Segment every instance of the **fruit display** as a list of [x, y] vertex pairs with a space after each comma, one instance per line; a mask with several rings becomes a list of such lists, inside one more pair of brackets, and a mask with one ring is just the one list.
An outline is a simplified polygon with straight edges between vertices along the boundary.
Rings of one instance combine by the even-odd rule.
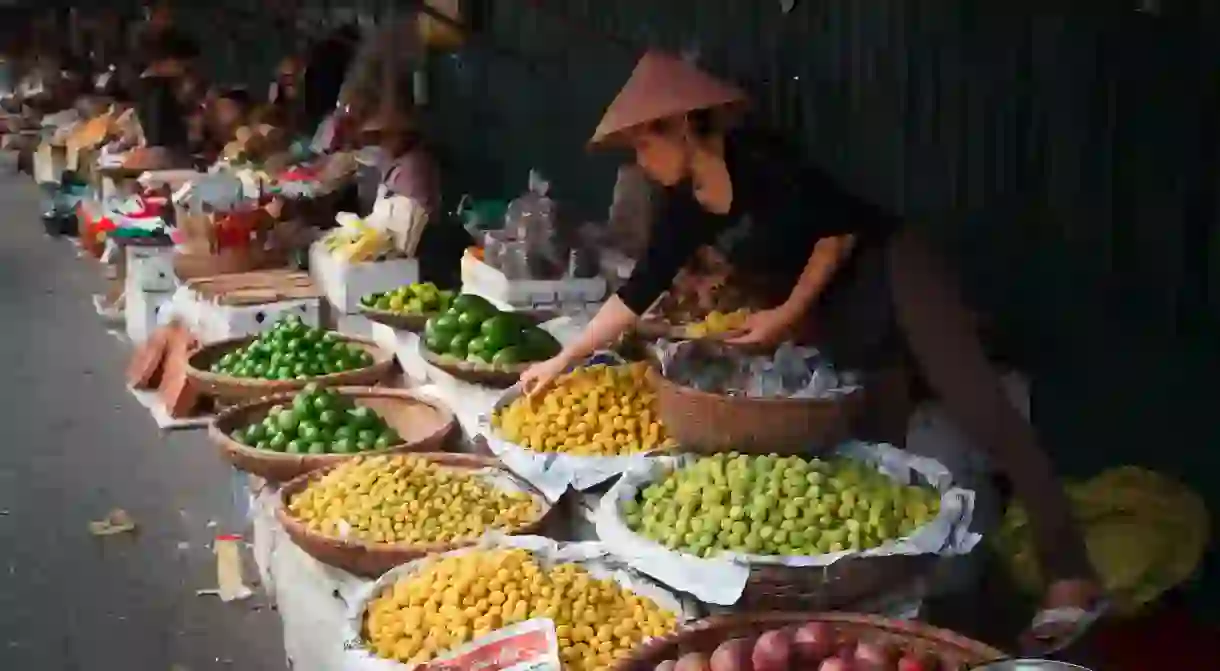
[[685, 338], [699, 338], [715, 336], [733, 332], [743, 328], [747, 319], [751, 313], [743, 308], [730, 312], [712, 311], [702, 320], [685, 325], [681, 330]]
[[940, 495], [931, 487], [905, 486], [859, 462], [847, 459], [823, 460], [786, 456], [752, 456], [729, 453], [707, 457], [674, 471], [643, 489], [638, 498], [625, 501], [621, 509], [628, 528], [674, 551], [708, 557], [724, 551], [753, 555], [808, 556], [837, 552], [867, 550], [908, 535], [938, 515]]
[[233, 431], [230, 437], [238, 443], [260, 449], [293, 454], [351, 454], [386, 449], [401, 442], [400, 436], [372, 409], [354, 404], [348, 399], [332, 390], [309, 385], [294, 397], [290, 406], [273, 406], [263, 420]]
[[518, 397], [492, 417], [492, 425], [504, 439], [536, 452], [558, 452], [586, 456], [610, 456], [677, 447], [657, 417], [655, 397], [647, 378], [647, 365], [640, 363], [615, 366], [597, 365], [580, 368], [560, 376], [540, 400]]
[[344, 462], [309, 484], [289, 500], [288, 512], [314, 532], [330, 537], [355, 538], [374, 543], [429, 544], [475, 541], [489, 531], [511, 533], [540, 519], [542, 511], [538, 501], [528, 493], [500, 487], [477, 472], [444, 466], [415, 455], [366, 456]]
[[368, 604], [363, 632], [376, 656], [419, 665], [448, 650], [507, 625], [533, 618], [550, 618], [555, 624], [560, 656], [566, 670], [608, 669], [645, 639], [670, 634], [677, 624], [677, 617], [650, 598], [630, 592], [610, 578], [597, 578], [581, 565], [564, 563], [548, 566], [519, 548], [472, 551], [437, 557], [412, 574], [407, 575]]
[[296, 314], [280, 319], [270, 330], [261, 334], [252, 342], [221, 357], [208, 368], [211, 372], [242, 378], [252, 378], [272, 380], [299, 380], [364, 368], [374, 364], [374, 356], [358, 345], [345, 342], [335, 333], [307, 326]]
[[554, 337], [519, 313], [501, 311], [481, 297], [470, 294], [462, 294], [453, 299], [452, 304], [445, 312], [428, 320], [424, 333], [424, 344], [429, 352], [478, 364], [506, 366], [549, 359], [560, 351], [560, 346]]
[[434, 283], [426, 282], [403, 286], [390, 291], [373, 293], [362, 297], [360, 302], [363, 307], [398, 314], [417, 315], [435, 313], [442, 313], [448, 310], [454, 298], [454, 292], [438, 289]]
[[396, 252], [392, 236], [386, 231], [369, 225], [363, 222], [359, 222], [352, 225], [333, 229], [322, 238], [322, 243], [330, 254], [336, 258], [350, 262], [366, 262], [393, 256]]
[[962, 666], [921, 650], [905, 650], [891, 640], [862, 638], [838, 634], [829, 623], [813, 621], [801, 625], [774, 629], [753, 637], [733, 638], [723, 642], [710, 654], [690, 652], [677, 659], [663, 662], [655, 667], [658, 671], [955, 671]]

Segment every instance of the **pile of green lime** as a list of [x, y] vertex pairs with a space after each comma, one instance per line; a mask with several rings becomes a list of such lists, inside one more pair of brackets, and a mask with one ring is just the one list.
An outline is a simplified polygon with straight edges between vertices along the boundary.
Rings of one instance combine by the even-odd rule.
[[374, 357], [358, 344], [346, 342], [335, 333], [307, 326], [297, 315], [291, 315], [279, 320], [270, 330], [263, 333], [248, 345], [224, 355], [208, 369], [212, 372], [236, 377], [275, 380], [298, 380], [368, 367], [374, 363]]
[[368, 407], [355, 405], [351, 400], [330, 389], [309, 385], [294, 397], [291, 405], [275, 405], [262, 421], [234, 431], [230, 437], [241, 444], [265, 450], [298, 454], [353, 454], [385, 449], [400, 443], [402, 438], [377, 413]]
[[424, 343], [428, 350], [438, 355], [446, 355], [481, 364], [508, 365], [545, 360], [560, 352], [560, 345], [555, 338], [519, 313], [501, 311], [480, 296], [463, 293], [455, 298], [451, 307], [443, 313], [428, 320], [425, 328]]
[[454, 291], [439, 290], [431, 281], [403, 286], [389, 291], [372, 293], [361, 297], [361, 305], [367, 308], [394, 313], [411, 315], [420, 314], [442, 313], [449, 309], [454, 299]]
[[808, 556], [848, 550], [866, 550], [906, 536], [938, 515], [939, 495], [935, 489], [918, 485], [904, 485], [862, 463], [847, 459], [824, 460], [772, 455], [754, 456], [729, 453], [701, 459], [644, 488], [638, 500], [626, 501], [623, 510], [628, 527], [670, 549], [706, 557], [724, 551], [757, 555]]

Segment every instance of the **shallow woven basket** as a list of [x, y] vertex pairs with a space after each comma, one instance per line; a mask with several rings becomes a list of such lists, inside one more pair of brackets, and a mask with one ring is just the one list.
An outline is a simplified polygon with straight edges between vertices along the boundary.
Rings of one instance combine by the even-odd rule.
[[406, 314], [360, 306], [359, 310], [362, 315], [371, 321], [388, 326], [396, 330], [414, 332], [421, 332], [425, 327], [427, 321], [439, 313], [428, 313]]
[[[322, 535], [310, 530], [288, 512], [287, 507], [292, 497], [333, 468], [333, 466], [305, 474], [285, 484], [280, 491], [281, 500], [276, 512], [278, 519], [294, 543], [305, 552], [322, 563], [365, 577], [378, 577], [392, 568], [430, 554], [446, 552], [475, 544], [474, 542], [438, 543], [423, 545], [385, 544], [370, 543], [355, 539], [347, 540]], [[445, 453], [422, 453], [418, 455], [438, 464], [457, 469], [474, 470], [492, 467], [506, 471], [497, 459], [467, 454]], [[538, 520], [515, 531], [518, 535], [545, 535], [539, 532], [549, 523], [554, 509], [542, 496], [519, 479], [523, 488], [535, 494], [535, 498], [545, 507]]]
[[374, 364], [363, 368], [299, 380], [270, 380], [238, 377], [210, 372], [207, 368], [222, 356], [252, 342], [255, 337], [247, 337], [225, 340], [203, 346], [192, 354], [188, 360], [187, 375], [203, 394], [225, 401], [244, 401], [298, 390], [311, 383], [323, 386], [369, 386], [377, 384], [388, 377], [394, 365], [394, 355], [369, 340], [336, 334], [341, 342], [356, 344], [374, 356]]
[[813, 566], [753, 565], [737, 607], [748, 611], [820, 611], [847, 608], [875, 600], [880, 596], [897, 593], [910, 589], [935, 569], [938, 557], [934, 555], [890, 555], [886, 556], [851, 556], [843, 558], [828, 566]]
[[414, 452], [443, 452], [446, 441], [456, 428], [456, 418], [450, 410], [437, 402], [405, 390], [364, 387], [339, 387], [335, 392], [361, 406], [372, 408], [403, 440], [383, 450], [353, 454], [289, 454], [246, 446], [230, 438], [233, 431], [262, 420], [275, 404], [291, 404], [294, 393], [279, 394], [232, 407], [219, 414], [209, 426], [208, 436], [219, 446], [223, 457], [237, 468], [274, 482], [287, 481], [313, 470], [330, 466], [357, 456]]
[[814, 622], [827, 623], [840, 638], [895, 645], [906, 652], [930, 655], [940, 659], [944, 669], [968, 668], [1006, 657], [1004, 653], [989, 646], [948, 631], [912, 621], [895, 620], [877, 616], [849, 613], [795, 613], [773, 612], [711, 617], [691, 624], [668, 636], [651, 640], [637, 647], [631, 656], [617, 665], [614, 671], [652, 671], [664, 661], [675, 660], [687, 653], [697, 652], [709, 655], [723, 642], [735, 638], [755, 637], [767, 631]]
[[419, 351], [422, 358], [428, 363], [462, 381], [498, 388], [508, 388], [517, 383], [521, 374], [532, 364], [526, 363], [496, 366], [471, 362], [447, 355], [439, 355], [428, 350], [422, 338], [419, 343]]
[[849, 437], [851, 427], [862, 407], [863, 391], [857, 391], [831, 399], [750, 398], [709, 393], [681, 385], [667, 379], [654, 368], [649, 372], [656, 391], [658, 414], [670, 434], [688, 451], [707, 453], [734, 451], [752, 454], [808, 454], [815, 449], [829, 449]]

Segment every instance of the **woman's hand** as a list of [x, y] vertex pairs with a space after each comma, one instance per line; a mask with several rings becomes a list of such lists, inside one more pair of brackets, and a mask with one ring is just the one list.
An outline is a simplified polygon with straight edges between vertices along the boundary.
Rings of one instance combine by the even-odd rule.
[[726, 340], [729, 344], [768, 346], [779, 344], [788, 338], [802, 315], [802, 311], [796, 309], [788, 304], [784, 304], [779, 307], [753, 313], [748, 316], [742, 328], [742, 333]]
[[1021, 650], [1026, 654], [1042, 656], [1050, 654], [1070, 645], [1091, 626], [1099, 614], [1098, 610], [1102, 603], [1103, 591], [1098, 583], [1091, 579], [1065, 579], [1054, 582], [1048, 587], [1040, 610], [1031, 626], [1020, 638]]
[[526, 395], [532, 397], [545, 392], [552, 384], [556, 378], [568, 368], [570, 363], [567, 357], [561, 354], [550, 359], [530, 365], [520, 376], [519, 380]]

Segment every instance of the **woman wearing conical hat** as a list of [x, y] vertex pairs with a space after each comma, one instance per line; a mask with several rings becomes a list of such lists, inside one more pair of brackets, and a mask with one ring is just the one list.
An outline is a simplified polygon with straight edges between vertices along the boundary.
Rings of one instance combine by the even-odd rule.
[[[605, 113], [590, 142], [595, 146], [615, 145], [633, 150], [639, 167], [663, 188], [648, 247], [628, 282], [608, 300], [581, 336], [553, 359], [532, 366], [521, 377], [527, 392], [536, 393], [567, 367], [619, 338], [666, 291], [679, 271], [701, 246], [715, 246], [743, 276], [777, 288], [771, 308], [754, 313], [735, 342], [744, 345], [772, 345], [795, 337], [820, 347], [840, 366], [866, 371], [902, 370], [909, 361], [963, 429], [1012, 480], [1034, 523], [1043, 570], [1050, 584], [1044, 611], [1054, 623], [1037, 631], [1063, 637], [1085, 621], [1098, 596], [1094, 577], [1065, 495], [1031, 427], [1006, 398], [953, 285], [917, 237], [898, 218], [842, 190], [825, 175], [809, 169], [757, 135], [730, 126], [735, 112], [746, 104], [744, 92], [670, 56], [649, 51]], [[898, 424], [904, 434], [910, 403]]]

